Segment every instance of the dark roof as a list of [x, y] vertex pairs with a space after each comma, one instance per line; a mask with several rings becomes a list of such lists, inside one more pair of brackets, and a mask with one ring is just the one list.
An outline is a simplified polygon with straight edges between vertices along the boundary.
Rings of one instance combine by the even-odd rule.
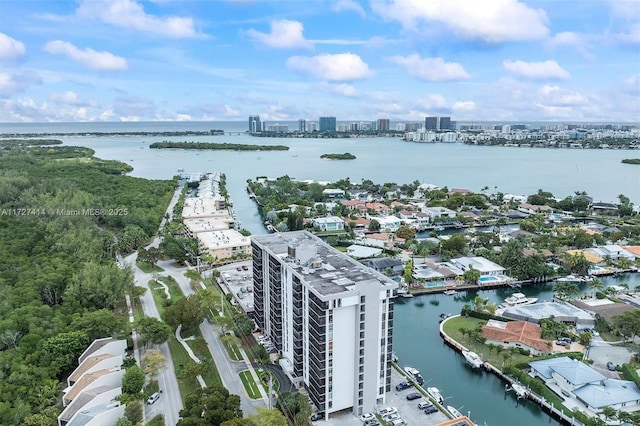
[[402, 265], [402, 260], [386, 257], [384, 258], [379, 258], [363, 260], [362, 263], [370, 267], [377, 269], [381, 269], [392, 268], [396, 266]]

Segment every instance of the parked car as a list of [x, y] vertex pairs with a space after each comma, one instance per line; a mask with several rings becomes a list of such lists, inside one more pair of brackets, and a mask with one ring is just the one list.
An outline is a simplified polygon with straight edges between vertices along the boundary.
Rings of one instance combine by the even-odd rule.
[[360, 420], [363, 422], [365, 422], [369, 420], [375, 419], [375, 415], [372, 413], [366, 413], [360, 416]]
[[418, 392], [414, 392], [407, 394], [406, 399], [409, 400], [413, 400], [420, 399], [422, 396], [423, 395]]
[[246, 271], [249, 269], [247, 265], [243, 265], [242, 268], [245, 272]]
[[149, 396], [149, 397], [147, 400], [147, 404], [150, 405], [154, 404], [160, 397], [160, 393], [158, 392], [156, 392]]
[[423, 410], [429, 407], [434, 405], [429, 401], [420, 401], [422, 402], [418, 403], [418, 408]]
[[364, 422], [364, 425], [367, 426], [380, 426], [380, 423], [377, 418], [373, 418], [373, 419], [368, 420]]
[[400, 418], [392, 420], [389, 424], [392, 426], [403, 426], [407, 424], [405, 420], [401, 418]]
[[431, 405], [432, 406], [429, 406], [424, 409], [424, 413], [427, 414], [431, 414], [435, 413], [439, 411], [435, 406]]
[[568, 342], [564, 340], [558, 340], [557, 339], [556, 344], [561, 346], [565, 346], [565, 347], [570, 345], [570, 342]]
[[396, 391], [401, 391], [413, 386], [413, 383], [411, 382], [403, 381], [396, 385]]
[[400, 415], [397, 413], [391, 413], [384, 416], [383, 417], [383, 421], [387, 422], [388, 423], [398, 419], [400, 419]]
[[396, 413], [397, 411], [398, 410], [394, 407], [385, 407], [381, 409], [378, 412], [379, 415], [384, 416], [392, 413]]
[[315, 421], [320, 420], [324, 418], [324, 413], [322, 412], [317, 412], [313, 414], [312, 413], [311, 418], [310, 416], [311, 421]]
[[607, 366], [608, 370], [613, 371], [614, 371], [616, 370], [616, 366], [613, 362], [609, 361], [608, 363], [607, 361]]

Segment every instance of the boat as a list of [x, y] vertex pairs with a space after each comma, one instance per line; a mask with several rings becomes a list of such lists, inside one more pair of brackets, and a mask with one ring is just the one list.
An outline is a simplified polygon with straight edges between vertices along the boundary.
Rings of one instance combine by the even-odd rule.
[[412, 367], [406, 366], [405, 368], [404, 366], [404, 371], [419, 385], [423, 385], [424, 381], [423, 377], [421, 375], [420, 371]]
[[434, 387], [428, 387], [427, 389], [427, 393], [435, 400], [439, 403], [442, 403], [444, 400], [438, 388]]
[[439, 316], [439, 323], [441, 323], [446, 319], [450, 317], [452, 315], [449, 313], [441, 313]]
[[568, 283], [581, 284], [587, 282], [583, 277], [572, 275], [569, 275], [555, 279], [556, 282], [564, 283]]
[[455, 407], [448, 405], [447, 404], [446, 408], [449, 413], [455, 418], [459, 418], [463, 416], [462, 415]]
[[454, 289], [449, 289], [442, 292], [446, 295], [453, 295], [457, 294], [457, 291]]
[[414, 296], [413, 294], [406, 292], [408, 293], [400, 293], [399, 296], [403, 298], [413, 298]]
[[462, 353], [466, 361], [471, 367], [479, 369], [483, 367], [484, 364], [480, 356], [474, 352], [473, 351], [463, 350]]
[[527, 297], [524, 293], [517, 292], [506, 298], [504, 302], [501, 306], [507, 308], [505, 307], [510, 307], [528, 305], [535, 304], [538, 300], [538, 298], [532, 297]]
[[527, 389], [521, 384], [517, 382], [515, 382], [511, 384], [510, 390], [513, 390], [516, 395], [518, 399], [527, 397], [528, 393]]

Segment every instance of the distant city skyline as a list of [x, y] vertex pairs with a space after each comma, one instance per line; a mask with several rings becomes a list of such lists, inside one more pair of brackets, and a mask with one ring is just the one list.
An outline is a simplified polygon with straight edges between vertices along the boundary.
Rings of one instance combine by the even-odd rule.
[[182, 2], [162, 0], [120, 0], [34, 1], [6, 0], [0, 4], [0, 122], [241, 121], [253, 114], [270, 123], [335, 115], [339, 121], [362, 121], [361, 117], [382, 118], [395, 122], [424, 122], [425, 116], [444, 116], [460, 122], [638, 122], [640, 118], [640, 18], [638, 0], [567, 1], [529, 0], [486, 0], [472, 4], [464, 0], [334, 0], [309, 2], [288, 0], [270, 1], [231, 0]]

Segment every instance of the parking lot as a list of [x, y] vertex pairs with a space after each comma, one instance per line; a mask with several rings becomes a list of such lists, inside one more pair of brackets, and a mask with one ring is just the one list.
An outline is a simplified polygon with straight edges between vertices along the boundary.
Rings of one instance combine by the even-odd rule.
[[[415, 425], [434, 426], [449, 419], [443, 412], [438, 412], [431, 414], [425, 414], [424, 411], [418, 408], [419, 403], [428, 400], [424, 395], [421, 399], [407, 400], [406, 395], [420, 390], [412, 386], [402, 391], [396, 391], [396, 387], [399, 383], [408, 380], [392, 368], [391, 392], [386, 394], [386, 404], [375, 407], [378, 410], [388, 407], [396, 407], [398, 416], [406, 422], [406, 425]], [[322, 426], [326, 425], [337, 426], [361, 426], [365, 424], [359, 418], [349, 412], [342, 414], [332, 414], [332, 417], [326, 420], [321, 420], [313, 422], [314, 425]]]
[[253, 311], [254, 306], [252, 282], [252, 266], [250, 261], [246, 261], [228, 265], [218, 268], [221, 274], [221, 278], [224, 285], [222, 290], [226, 290], [233, 295], [232, 303], [236, 303], [242, 307], [244, 311], [248, 313]]

